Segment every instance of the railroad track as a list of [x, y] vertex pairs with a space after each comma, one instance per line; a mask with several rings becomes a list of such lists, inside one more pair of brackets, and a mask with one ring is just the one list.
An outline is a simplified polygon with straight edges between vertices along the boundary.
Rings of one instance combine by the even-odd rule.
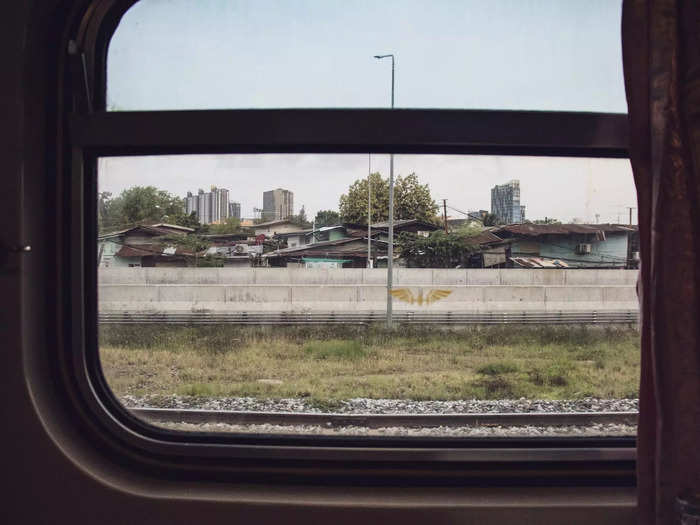
[[374, 428], [400, 427], [413, 428], [500, 426], [533, 426], [537, 427], [560, 426], [588, 426], [596, 424], [617, 424], [636, 425], [638, 412], [580, 412], [558, 413], [497, 413], [475, 414], [341, 414], [222, 411], [190, 409], [144, 408], [133, 408], [129, 411], [136, 416], [149, 422], [162, 423], [218, 424], [241, 425], [267, 424], [285, 426], [357, 427]]
[[[195, 324], [282, 325], [367, 324], [380, 323], [385, 320], [386, 313], [377, 311], [357, 312], [224, 312], [202, 311], [101, 311], [99, 315], [99, 322], [105, 324]], [[540, 324], [554, 325], [559, 324], [634, 324], [638, 322], [638, 310], [622, 310], [620, 311], [491, 311], [475, 312], [453, 311], [438, 312], [398, 311], [393, 313], [394, 322], [402, 324], [437, 324], [441, 325]]]

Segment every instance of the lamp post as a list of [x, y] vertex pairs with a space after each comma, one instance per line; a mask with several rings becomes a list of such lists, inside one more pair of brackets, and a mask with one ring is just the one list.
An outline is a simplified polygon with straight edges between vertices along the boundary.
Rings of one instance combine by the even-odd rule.
[[372, 268], [371, 249], [371, 152], [368, 156], [368, 229], [367, 262], [367, 267], [371, 269]]
[[[387, 328], [392, 329], [392, 294], [391, 294], [393, 282], [393, 243], [394, 195], [394, 176], [393, 172], [394, 156], [391, 152], [390, 157], [389, 203], [388, 232], [387, 274]], [[374, 58], [379, 60], [391, 57], [391, 108], [394, 108], [395, 65], [395, 56], [391, 54], [375, 55]]]

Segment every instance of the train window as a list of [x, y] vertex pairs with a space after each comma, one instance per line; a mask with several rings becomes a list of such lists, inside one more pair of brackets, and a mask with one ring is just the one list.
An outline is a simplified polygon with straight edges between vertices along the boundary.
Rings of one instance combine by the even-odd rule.
[[525, 3], [508, 0], [482, 2], [385, 0], [381, 2], [305, 0], [297, 3], [282, 0], [246, 1], [207, 0], [202, 2], [142, 0], [125, 14], [110, 44], [108, 62], [107, 108], [114, 111], [135, 110], [258, 108], [386, 107], [389, 102], [390, 57], [377, 62], [374, 55], [395, 54], [396, 108], [470, 108], [626, 112], [620, 38], [620, 2], [599, 1], [565, 5], [555, 0]]
[[[578, 480], [571, 470], [631, 482], [638, 367], [634, 282], [638, 257], [634, 193], [626, 151], [627, 129], [618, 43], [619, 12], [600, 2], [584, 14], [499, 3], [484, 12], [470, 4], [384, 4], [380, 6], [337, 4], [167, 3], [143, 0], [127, 11], [119, 2], [101, 12], [110, 23], [71, 42], [73, 111], [69, 123], [74, 199], [84, 203], [71, 222], [85, 263], [78, 296], [85, 299], [84, 352], [76, 367], [81, 391], [103, 425], [147, 458], [179, 457], [166, 468], [218, 470], [234, 460], [237, 469], [284, 472], [325, 467], [397, 479], [409, 464], [442, 479], [511, 469], [543, 468], [560, 480]], [[361, 65], [349, 38], [325, 38], [352, 32], [368, 36], [369, 66]], [[471, 32], [452, 23], [437, 32], [452, 17], [482, 27], [485, 15], [498, 22]], [[544, 25], [571, 29], [575, 19], [578, 29], [540, 39]], [[369, 83], [367, 67], [380, 67], [376, 57], [389, 67]], [[473, 71], [462, 77], [464, 59], [485, 81], [476, 89]], [[392, 7], [402, 14], [381, 33]], [[401, 73], [394, 74], [401, 43]], [[580, 66], [569, 71], [571, 55]]]
[[331, 154], [242, 154], [224, 155], [104, 157], [98, 161], [98, 283], [101, 363], [110, 389], [132, 413], [169, 428], [208, 431], [453, 437], [458, 436], [634, 436], [639, 372], [636, 293], [637, 236], [635, 208], [635, 191], [627, 159], [437, 155], [396, 155], [394, 246], [391, 290], [387, 293], [389, 177], [393, 165], [389, 155]]

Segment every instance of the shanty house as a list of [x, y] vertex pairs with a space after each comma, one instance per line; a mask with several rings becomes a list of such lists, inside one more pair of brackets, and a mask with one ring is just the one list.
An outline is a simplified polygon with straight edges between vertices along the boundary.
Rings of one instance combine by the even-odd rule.
[[288, 248], [303, 246], [309, 244], [313, 244], [317, 242], [341, 240], [348, 237], [346, 227], [342, 225], [336, 225], [332, 226], [326, 226], [314, 229], [309, 229], [285, 233], [276, 233], [275, 238], [285, 239]]
[[625, 268], [636, 267], [635, 248], [638, 227], [631, 225], [607, 224], [533, 224], [525, 223], [500, 226], [490, 231], [499, 237], [511, 240], [511, 261], [515, 267], [590, 268]]
[[256, 236], [263, 234], [267, 237], [272, 237], [276, 235], [291, 233], [298, 233], [304, 231], [304, 228], [294, 223], [287, 219], [283, 219], [279, 220], [276, 220], [259, 223], [253, 226]]
[[105, 234], [98, 236], [98, 267], [142, 267], [165, 266], [186, 266], [186, 258], [189, 254], [180, 248], [165, 246], [157, 239], [170, 235], [186, 235], [195, 231], [191, 228], [168, 224], [161, 223], [152, 225], [140, 225], [130, 228]]
[[[289, 266], [310, 268], [315, 267], [338, 268], [365, 268], [367, 264], [367, 251], [368, 245], [367, 238], [344, 238], [336, 240], [323, 241], [305, 245], [285, 248], [263, 254], [262, 258], [268, 261], [269, 266], [285, 267]], [[386, 257], [387, 249], [387, 243], [373, 238], [372, 243], [372, 259], [376, 261], [377, 257]]]

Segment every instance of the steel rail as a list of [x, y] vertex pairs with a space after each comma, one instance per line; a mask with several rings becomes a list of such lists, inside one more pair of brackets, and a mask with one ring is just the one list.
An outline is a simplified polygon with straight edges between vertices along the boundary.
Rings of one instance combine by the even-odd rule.
[[[99, 322], [103, 324], [152, 324], [156, 323], [177, 324], [228, 324], [273, 325], [298, 324], [302, 325], [325, 324], [362, 324], [379, 323], [385, 321], [385, 312], [374, 311], [360, 312], [254, 312], [170, 311], [101, 311], [99, 315]], [[509, 311], [475, 312], [452, 311], [425, 313], [427, 312], [402, 311], [394, 312], [393, 317], [396, 322], [404, 324], [439, 324], [444, 325], [501, 324], [633, 324], [638, 322], [639, 316], [636, 310], [618, 311]]]
[[615, 424], [636, 425], [638, 412], [607, 412], [525, 413], [448, 414], [360, 414], [259, 412], [156, 408], [133, 408], [129, 409], [133, 415], [150, 422], [171, 423], [249, 425], [269, 424], [283, 426], [321, 426], [329, 428], [352, 427], [380, 428], [393, 427], [424, 428], [449, 427], [504, 426], [585, 426], [597, 424]]

